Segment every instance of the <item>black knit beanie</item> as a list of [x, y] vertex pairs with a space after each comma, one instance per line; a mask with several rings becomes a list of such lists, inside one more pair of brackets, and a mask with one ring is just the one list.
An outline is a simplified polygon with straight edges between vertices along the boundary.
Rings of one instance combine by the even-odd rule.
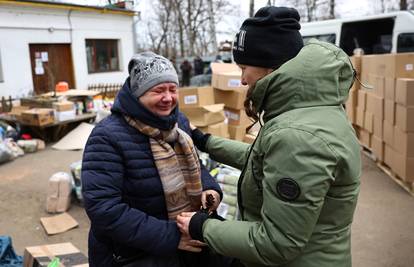
[[254, 17], [245, 20], [236, 36], [233, 46], [233, 56], [236, 63], [246, 65], [269, 68], [276, 68], [297, 55], [303, 46], [303, 40], [299, 32], [300, 26], [299, 22], [300, 17], [296, 9], [284, 7], [267, 6], [258, 10]]

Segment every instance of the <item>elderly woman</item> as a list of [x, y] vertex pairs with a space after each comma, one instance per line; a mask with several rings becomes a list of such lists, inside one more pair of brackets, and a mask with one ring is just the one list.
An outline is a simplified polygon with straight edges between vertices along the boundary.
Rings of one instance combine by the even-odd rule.
[[90, 266], [197, 266], [198, 254], [189, 252], [199, 252], [203, 244], [180, 233], [175, 220], [177, 215], [184, 211], [195, 211], [205, 204], [206, 195], [211, 194], [214, 198], [214, 203], [211, 209], [215, 209], [219, 204], [222, 194], [218, 185], [201, 165], [190, 136], [191, 132], [188, 121], [178, 109], [177, 99], [178, 76], [171, 63], [163, 57], [150, 52], [144, 52], [134, 56], [129, 63], [128, 70], [130, 75], [116, 98], [111, 115], [96, 126], [89, 138], [83, 155], [82, 178], [83, 195], [85, 202], [85, 209], [91, 221], [89, 237], [89, 256]]

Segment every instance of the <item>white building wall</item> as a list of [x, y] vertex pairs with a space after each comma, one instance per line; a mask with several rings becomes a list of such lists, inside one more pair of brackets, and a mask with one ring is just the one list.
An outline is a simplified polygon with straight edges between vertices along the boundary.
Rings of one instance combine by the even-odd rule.
[[[0, 81], [0, 96], [10, 96], [18, 98], [29, 95], [33, 92], [33, 84], [30, 57], [29, 44], [34, 43], [44, 44], [63, 43], [71, 44], [75, 84], [77, 89], [86, 89], [88, 84], [103, 83], [122, 83], [127, 76], [127, 64], [133, 52], [133, 39], [132, 29], [133, 17], [124, 15], [107, 14], [85, 11], [72, 11], [60, 9], [41, 9], [30, 7], [17, 7], [0, 5], [0, 57], [3, 73], [3, 81]], [[101, 39], [118, 39], [120, 71], [88, 74], [85, 39]]]

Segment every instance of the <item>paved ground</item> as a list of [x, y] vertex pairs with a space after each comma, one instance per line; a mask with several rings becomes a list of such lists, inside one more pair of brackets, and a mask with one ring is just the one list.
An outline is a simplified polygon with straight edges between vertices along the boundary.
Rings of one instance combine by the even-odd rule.
[[[81, 206], [73, 203], [69, 212], [79, 223], [79, 227], [65, 233], [47, 237], [38, 219], [43, 216], [49, 216], [45, 211], [46, 188], [48, 179], [55, 171], [69, 171], [69, 164], [81, 158], [81, 151], [56, 151], [49, 148], [43, 151], [27, 155], [12, 162], [0, 165], [0, 235], [11, 235], [17, 253], [22, 255], [25, 246], [62, 242], [71, 242], [83, 252], [87, 254], [87, 235], [89, 222]], [[414, 267], [414, 199], [377, 168], [371, 160], [364, 156], [363, 174], [361, 192], [353, 226], [353, 233], [352, 246], [354, 267]]]

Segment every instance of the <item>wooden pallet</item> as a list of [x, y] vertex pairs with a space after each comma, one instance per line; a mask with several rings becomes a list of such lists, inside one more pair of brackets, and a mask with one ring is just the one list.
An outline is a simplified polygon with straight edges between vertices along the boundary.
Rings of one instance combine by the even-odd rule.
[[365, 147], [367, 146], [361, 144], [362, 151], [364, 154], [375, 162], [378, 163], [379, 161], [378, 157], [375, 155], [369, 147]]
[[381, 162], [377, 162], [377, 166], [385, 173], [395, 182], [399, 185], [405, 190], [412, 196], [414, 197], [414, 187], [412, 182], [407, 182], [405, 181], [394, 172], [387, 166], [383, 163]]
[[377, 166], [395, 182], [399, 185], [405, 190], [412, 196], [414, 197], [414, 183], [405, 181], [393, 171], [392, 171], [390, 167], [388, 166], [383, 162], [378, 159], [378, 158], [369, 147], [365, 147], [367, 146], [361, 144], [362, 150], [363, 153], [368, 157], [375, 162]]

